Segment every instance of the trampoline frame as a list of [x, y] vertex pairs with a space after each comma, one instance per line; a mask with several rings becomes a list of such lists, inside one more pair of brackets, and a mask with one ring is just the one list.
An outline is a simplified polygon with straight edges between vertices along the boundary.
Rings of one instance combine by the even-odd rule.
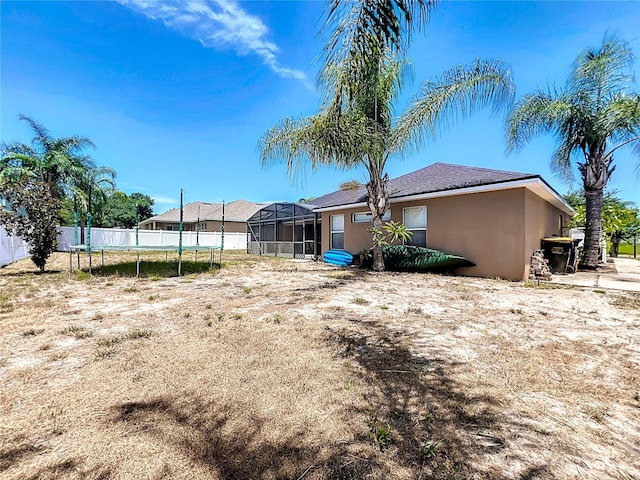
[[73, 272], [73, 252], [77, 253], [78, 257], [78, 270], [79, 268], [79, 255], [81, 251], [87, 252], [89, 260], [89, 274], [91, 274], [92, 264], [92, 252], [96, 250], [101, 250], [101, 266], [104, 266], [104, 252], [114, 251], [127, 252], [134, 251], [137, 253], [136, 258], [136, 277], [139, 277], [140, 271], [140, 252], [166, 252], [165, 261], [168, 261], [168, 252], [178, 252], [178, 276], [181, 276], [181, 271], [182, 257], [181, 252], [194, 250], [197, 262], [197, 255], [198, 251], [208, 251], [210, 254], [210, 267], [213, 266], [215, 258], [215, 250], [220, 250], [220, 264], [222, 261], [222, 250], [220, 246], [204, 246], [200, 245], [190, 246], [182, 246], [178, 245], [164, 246], [126, 245], [91, 245], [81, 244], [77, 245], [69, 246], [69, 271]]

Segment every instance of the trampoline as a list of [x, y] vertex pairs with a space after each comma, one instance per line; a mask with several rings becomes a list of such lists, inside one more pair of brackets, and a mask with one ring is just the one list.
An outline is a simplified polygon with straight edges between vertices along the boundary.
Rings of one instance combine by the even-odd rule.
[[92, 268], [92, 251], [101, 251], [101, 263], [104, 268], [104, 252], [114, 251], [125, 252], [135, 251], [137, 253], [136, 258], [136, 277], [140, 276], [140, 252], [165, 252], [165, 261], [168, 261], [168, 252], [178, 252], [178, 276], [181, 276], [182, 260], [182, 252], [187, 251], [191, 251], [195, 252], [195, 261], [197, 261], [197, 255], [199, 251], [209, 252], [210, 256], [210, 266], [213, 266], [215, 258], [215, 250], [220, 250], [220, 265], [222, 265], [222, 253], [224, 249], [224, 230], [225, 208], [224, 199], [222, 206], [222, 224], [221, 226], [222, 238], [220, 246], [184, 245], [182, 241], [183, 223], [183, 189], [180, 190], [180, 211], [179, 234], [179, 244], [163, 246], [143, 245], [138, 245], [139, 217], [136, 211], [137, 222], [136, 231], [136, 245], [95, 245], [91, 243], [91, 184], [89, 187], [89, 202], [87, 212], [87, 244], [80, 244], [78, 241], [78, 226], [77, 203], [74, 208], [75, 245], [69, 246], [70, 257], [69, 262], [69, 271], [73, 272], [73, 253], [76, 252], [78, 256], [78, 270], [80, 267], [80, 260], [79, 255], [82, 250], [88, 254], [89, 266], [88, 270], [90, 275]]
[[182, 257], [181, 252], [190, 251], [195, 252], [196, 258], [199, 251], [208, 252], [210, 256], [210, 266], [213, 266], [215, 259], [215, 251], [220, 250], [220, 264], [222, 260], [222, 251], [220, 246], [203, 246], [199, 245], [191, 246], [180, 246], [176, 245], [166, 246], [123, 245], [91, 245], [82, 244], [70, 246], [69, 249], [70, 256], [69, 263], [69, 271], [73, 272], [73, 263], [72, 258], [74, 252], [79, 253], [83, 251], [87, 253], [89, 257], [89, 273], [91, 273], [91, 265], [92, 267], [91, 256], [92, 252], [101, 251], [101, 266], [104, 266], [104, 252], [137, 252], [136, 259], [136, 276], [140, 275], [140, 252], [166, 252], [165, 261], [168, 261], [168, 252], [178, 252], [178, 276], [181, 276]]

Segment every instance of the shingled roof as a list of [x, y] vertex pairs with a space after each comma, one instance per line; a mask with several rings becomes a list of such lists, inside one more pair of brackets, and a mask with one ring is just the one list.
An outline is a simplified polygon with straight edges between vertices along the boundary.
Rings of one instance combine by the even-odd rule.
[[[534, 179], [540, 179], [540, 175], [490, 169], [477, 167], [471, 167], [438, 162], [421, 169], [390, 180], [388, 186], [390, 194], [390, 199], [394, 199], [414, 195], [441, 192], [478, 186], [490, 185], [521, 180]], [[363, 186], [352, 190], [339, 190], [314, 199], [310, 203], [317, 208], [323, 208], [367, 202], [367, 189]]]
[[[222, 203], [193, 202], [183, 206], [183, 222], [190, 223], [196, 222], [198, 218], [202, 221], [221, 221], [222, 217]], [[256, 212], [267, 204], [261, 203], [255, 203], [240, 199], [229, 203], [225, 204], [225, 221], [244, 222]], [[179, 222], [180, 210], [178, 207], [158, 215], [154, 216], [140, 223], [145, 224], [155, 221], [158, 222]]]

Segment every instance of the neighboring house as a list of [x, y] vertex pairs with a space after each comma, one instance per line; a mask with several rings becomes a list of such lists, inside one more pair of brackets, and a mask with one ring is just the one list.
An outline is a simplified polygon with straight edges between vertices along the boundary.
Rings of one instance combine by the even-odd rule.
[[[390, 210], [384, 219], [403, 223], [414, 233], [409, 244], [429, 247], [465, 257], [474, 262], [477, 266], [460, 270], [465, 275], [522, 280], [528, 278], [531, 256], [540, 247], [542, 238], [556, 235], [560, 236], [568, 234], [567, 225], [574, 212], [556, 191], [538, 175], [440, 163], [436, 163], [423, 169], [389, 180]], [[341, 190], [313, 199], [313, 205], [305, 205], [317, 216], [315, 232], [320, 232], [319, 251], [323, 253], [330, 249], [343, 249], [353, 254], [371, 247], [371, 218], [366, 201], [366, 189], [361, 187], [353, 190]]]
[[[183, 231], [217, 232], [221, 231], [223, 211], [223, 205], [218, 203], [193, 202], [183, 206]], [[238, 232], [247, 233], [247, 219], [266, 204], [245, 201], [241, 199], [224, 204], [224, 220], [225, 232], [229, 233]], [[178, 231], [180, 223], [180, 208], [174, 208], [162, 214], [154, 216], [140, 223], [141, 228], [149, 230], [163, 230]]]

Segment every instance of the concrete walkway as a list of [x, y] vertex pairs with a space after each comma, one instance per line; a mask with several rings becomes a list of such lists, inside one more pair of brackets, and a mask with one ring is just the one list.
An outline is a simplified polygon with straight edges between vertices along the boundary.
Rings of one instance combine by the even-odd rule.
[[566, 275], [562, 275], [554, 274], [550, 283], [554, 283], [603, 289], [610, 289], [640, 292], [640, 261], [632, 258], [613, 258], [617, 273], [604, 273], [585, 271], [580, 271], [574, 274]]

